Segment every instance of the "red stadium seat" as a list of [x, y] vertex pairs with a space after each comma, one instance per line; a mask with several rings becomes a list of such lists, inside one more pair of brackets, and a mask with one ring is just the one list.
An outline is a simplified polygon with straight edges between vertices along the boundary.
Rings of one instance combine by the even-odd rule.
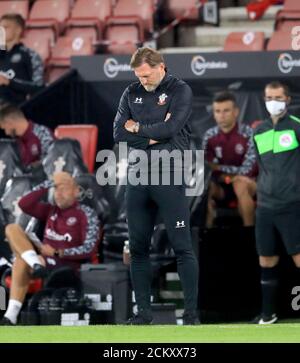
[[55, 130], [55, 136], [58, 138], [62, 138], [66, 137], [73, 138], [79, 141], [81, 146], [82, 153], [84, 162], [88, 168], [89, 172], [93, 173], [94, 169], [94, 166], [96, 158], [96, 153], [98, 137], [98, 127], [95, 125], [59, 125]]
[[153, 19], [154, 9], [153, 0], [119, 0], [113, 10], [113, 17], [108, 18], [107, 25], [117, 25], [134, 24], [142, 29], [140, 31], [153, 32]]
[[272, 35], [267, 45], [267, 51], [284, 50], [291, 50], [293, 49], [292, 42], [293, 39], [290, 31], [275, 31]]
[[67, 23], [68, 27], [94, 27], [99, 32], [99, 36], [102, 32], [103, 26], [105, 22], [107, 17], [111, 16], [112, 12], [112, 7], [111, 0], [77, 0], [73, 9], [72, 10], [70, 19], [68, 19]]
[[299, 19], [300, 21], [300, 4], [299, 0], [285, 0], [283, 9], [279, 11], [276, 15], [276, 20], [275, 29], [280, 29], [281, 25], [280, 24], [286, 20], [295, 20]]
[[132, 54], [137, 48], [137, 46], [141, 40], [140, 39], [139, 31], [137, 27], [133, 25], [111, 25], [106, 28], [105, 37], [106, 41], [109, 42], [106, 48], [106, 52], [113, 54]]
[[279, 31], [290, 31], [296, 26], [300, 26], [300, 20], [292, 21], [294, 20], [286, 20], [279, 22], [276, 30]]
[[86, 38], [89, 37], [92, 41], [93, 43], [97, 41], [98, 39], [98, 34], [97, 30], [93, 27], [72, 27], [67, 29], [66, 34], [69, 37], [75, 38], [82, 37]]
[[264, 46], [265, 38], [264, 32], [231, 32], [227, 37], [224, 44], [224, 51], [229, 51], [233, 52], [238, 51], [238, 52], [247, 51], [260, 51], [264, 50]]
[[187, 9], [191, 10], [188, 15], [184, 20], [186, 21], [190, 21], [197, 22], [199, 19], [199, 9], [194, 5], [198, 2], [199, 3], [202, 1], [190, 0], [165, 0], [163, 7], [164, 15], [166, 19], [170, 21], [171, 20], [181, 17], [185, 13]]
[[64, 30], [66, 21], [69, 16], [70, 10], [70, 4], [69, 0], [38, 0], [34, 2], [34, 3], [30, 12], [29, 19], [26, 23], [27, 27], [44, 28], [51, 28], [56, 36]]
[[92, 39], [89, 37], [82, 37], [82, 36], [74, 38], [70, 36], [63, 36], [59, 37], [55, 45], [52, 50], [50, 59], [48, 64], [59, 66], [70, 66], [70, 59], [72, 56], [83, 55], [93, 55], [94, 51], [92, 43]]
[[0, 16], [10, 13], [16, 13], [21, 15], [25, 20], [28, 18], [29, 6], [29, 2], [28, 0], [24, 0], [14, 1], [8, 0], [10, 1], [0, 1]]
[[[31, 279], [29, 285], [27, 294], [33, 294], [37, 292], [42, 289], [43, 284], [43, 280], [41, 279]], [[7, 275], [9, 276], [6, 276], [4, 281], [5, 283], [5, 287], [9, 289], [10, 289], [12, 280], [11, 275]]]
[[58, 66], [52, 65], [47, 67], [45, 78], [46, 78], [47, 83], [49, 83], [49, 84], [54, 82], [64, 75], [64, 74], [70, 70], [69, 66]]
[[50, 56], [50, 49], [52, 45], [53, 47], [53, 39], [52, 35], [53, 35], [50, 29], [31, 29], [27, 31], [22, 39], [22, 42], [28, 47], [36, 51], [41, 57], [45, 64], [48, 60]]

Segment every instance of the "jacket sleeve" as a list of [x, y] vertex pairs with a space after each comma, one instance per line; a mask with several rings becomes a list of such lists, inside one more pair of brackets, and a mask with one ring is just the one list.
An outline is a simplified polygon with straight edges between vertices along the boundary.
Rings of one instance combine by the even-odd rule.
[[36, 218], [42, 220], [47, 220], [49, 214], [52, 206], [48, 203], [40, 202], [41, 199], [46, 193], [51, 186], [53, 186], [53, 182], [48, 180], [37, 186], [30, 192], [21, 198], [19, 202], [19, 206], [23, 212]]
[[99, 237], [99, 221], [96, 212], [91, 208], [82, 204], [80, 207], [83, 212], [83, 216], [80, 221], [81, 225], [81, 230], [82, 242], [81, 246], [64, 249], [63, 255], [63, 259], [77, 260], [78, 259], [86, 259], [91, 257], [96, 248]]
[[115, 142], [126, 142], [130, 146], [137, 149], [146, 149], [149, 145], [149, 137], [142, 137], [135, 134], [127, 131], [124, 127], [127, 120], [132, 118], [129, 106], [129, 98], [128, 100], [129, 89], [127, 88], [124, 92], [120, 100], [119, 106], [114, 122], [114, 138]]
[[204, 150], [205, 160], [208, 162], [213, 162], [214, 158], [215, 158], [215, 154], [213, 149], [210, 144], [210, 130], [208, 130], [204, 135], [202, 143], [202, 150]]
[[185, 83], [183, 83], [178, 85], [174, 92], [174, 94], [168, 111], [171, 115], [168, 120], [152, 124], [144, 125], [140, 125], [137, 135], [150, 138], [150, 139], [161, 140], [169, 139], [173, 137], [179, 133], [183, 128], [189, 119], [191, 115], [192, 111], [192, 102], [193, 96], [191, 88]]
[[27, 71], [29, 75], [29, 79], [25, 80], [26, 79], [14, 78], [10, 81], [9, 87], [17, 91], [22, 92], [26, 94], [30, 94], [35, 92], [41, 89], [44, 85], [44, 79], [43, 77], [44, 73], [44, 69], [42, 60], [40, 56], [36, 52], [29, 48], [25, 48], [27, 52], [26, 53], [27, 57], [26, 61]]

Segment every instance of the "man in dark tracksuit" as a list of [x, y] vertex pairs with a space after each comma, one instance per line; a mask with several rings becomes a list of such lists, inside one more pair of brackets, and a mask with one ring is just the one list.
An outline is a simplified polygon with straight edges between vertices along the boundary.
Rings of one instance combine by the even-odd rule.
[[[186, 83], [166, 73], [164, 61], [160, 53], [148, 48], [140, 48], [134, 54], [131, 60], [131, 65], [139, 81], [132, 84], [124, 91], [119, 106], [114, 125], [114, 137], [116, 142], [125, 141], [131, 148], [129, 158], [129, 167], [128, 176], [136, 172], [137, 165], [132, 162], [131, 155], [135, 156], [140, 150], [146, 151], [149, 161], [152, 150], [164, 150], [168, 151], [177, 150], [182, 151], [189, 148], [190, 120], [192, 105], [192, 91]], [[178, 271], [182, 284], [185, 300], [185, 312], [183, 318], [183, 324], [194, 324], [198, 322], [197, 312], [198, 276], [198, 263], [192, 248], [189, 219], [190, 218], [184, 185], [175, 185], [175, 183], [154, 185], [132, 185], [128, 182], [126, 193], [126, 200], [131, 256], [131, 273], [133, 286], [138, 307], [138, 314], [128, 321], [128, 324], [150, 324], [152, 320], [150, 303], [151, 287], [151, 266], [149, 258], [149, 250], [156, 216], [158, 211], [164, 220], [169, 238], [177, 258]], [[148, 166], [162, 174], [162, 165], [156, 160], [152, 160], [152, 164], [140, 166], [140, 173], [148, 173]], [[173, 174], [177, 164], [172, 164], [169, 170]]]
[[44, 83], [43, 76], [43, 72], [44, 70], [41, 58], [35, 51], [26, 47], [21, 43], [20, 39], [25, 28], [25, 20], [18, 14], [4, 14], [0, 20], [0, 26], [4, 28], [6, 37], [5, 50], [0, 50], [0, 104], [7, 103], [19, 104], [26, 100], [27, 95], [29, 95], [41, 89]]
[[257, 187], [256, 236], [257, 249], [259, 256], [259, 261], [261, 268], [262, 308], [261, 315], [254, 319], [254, 323], [263, 324], [269, 324], [277, 322], [276, 307], [276, 297], [278, 286], [279, 238], [283, 243], [288, 254], [291, 255], [300, 275], [300, 152], [300, 119], [289, 114], [286, 109], [287, 105], [290, 101], [289, 91], [286, 86], [278, 82], [272, 82], [265, 87], [265, 95], [266, 107], [271, 116], [256, 128], [254, 140], [258, 158], [259, 172]]

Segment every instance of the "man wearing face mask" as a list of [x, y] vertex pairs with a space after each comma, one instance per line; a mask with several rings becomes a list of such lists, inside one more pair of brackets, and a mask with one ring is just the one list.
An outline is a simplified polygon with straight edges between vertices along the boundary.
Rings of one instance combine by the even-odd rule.
[[299, 227], [300, 221], [300, 155], [299, 151], [300, 139], [300, 118], [292, 115], [287, 111], [287, 106], [290, 102], [289, 88], [280, 82], [271, 82], [265, 86], [265, 106], [271, 116], [255, 129], [254, 141], [257, 154], [259, 173], [257, 184], [256, 236], [256, 244], [261, 272], [262, 306], [261, 314], [254, 319], [253, 323], [264, 324], [272, 324], [278, 320], [276, 313], [276, 305], [278, 286], [278, 268], [279, 256], [278, 245], [282, 242], [287, 252], [292, 258], [300, 274], [300, 231]]

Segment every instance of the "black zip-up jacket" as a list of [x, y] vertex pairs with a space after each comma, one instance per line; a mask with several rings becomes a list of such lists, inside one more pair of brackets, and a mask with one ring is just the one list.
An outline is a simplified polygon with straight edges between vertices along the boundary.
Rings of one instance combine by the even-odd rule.
[[254, 130], [254, 140], [259, 168], [259, 174], [257, 184], [257, 188], [258, 206], [271, 209], [288, 209], [292, 203], [300, 203], [300, 119], [287, 113], [278, 122], [274, 127], [271, 118], [267, 119]]
[[[151, 150], [178, 150], [183, 151], [189, 149], [189, 139], [191, 132], [190, 126], [192, 109], [192, 99], [193, 97], [191, 89], [185, 82], [167, 73], [155, 91], [147, 92], [139, 81], [128, 86], [122, 95], [114, 123], [114, 136], [115, 142], [126, 142], [131, 149], [141, 149], [146, 151], [149, 156]], [[139, 133], [130, 133], [123, 127], [128, 119], [132, 119], [140, 124]], [[160, 142], [153, 145], [149, 145], [150, 138]], [[167, 113], [171, 114], [170, 118], [166, 120]], [[131, 166], [129, 159], [129, 167]]]
[[42, 88], [44, 84], [43, 73], [44, 70], [43, 63], [40, 56], [36, 52], [31, 49], [26, 47], [21, 43], [20, 43], [13, 46], [10, 51], [2, 50], [0, 52], [0, 73], [11, 80], [9, 86], [0, 86], [0, 102], [7, 102], [19, 104], [25, 100], [27, 95], [32, 94]]

